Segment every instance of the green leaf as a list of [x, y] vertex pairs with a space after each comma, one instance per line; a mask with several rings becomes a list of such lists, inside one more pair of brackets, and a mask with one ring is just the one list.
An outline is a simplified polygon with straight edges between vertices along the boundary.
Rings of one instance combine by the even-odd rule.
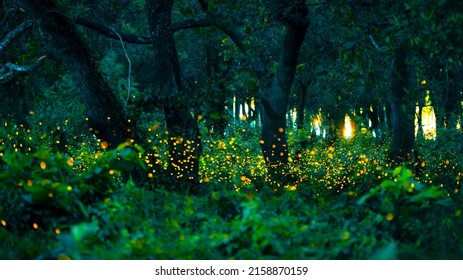
[[370, 189], [370, 192], [361, 197], [357, 202], [357, 205], [361, 205], [363, 204], [369, 199], [375, 195], [376, 195], [377, 191], [376, 187], [375, 189]]
[[118, 152], [123, 150], [129, 146], [129, 144], [127, 143], [123, 143], [117, 146], [119, 147], [116, 148], [116, 152], [117, 150]]
[[444, 195], [444, 193], [441, 188], [437, 187], [433, 186], [435, 187], [428, 188], [423, 191], [420, 193], [413, 196], [410, 200], [410, 201], [414, 202], [418, 202], [424, 200], [438, 198]]
[[389, 179], [384, 180], [382, 181], [380, 186], [386, 188], [395, 186], [398, 184], [394, 181]]
[[392, 175], [394, 177], [398, 176], [400, 173], [401, 175], [402, 169], [404, 167], [400, 166], [398, 167], [397, 167], [393, 170]]
[[96, 219], [90, 223], [82, 223], [75, 225], [71, 226], [71, 233], [74, 240], [78, 243], [84, 239], [85, 238], [96, 233], [99, 229], [98, 223]]

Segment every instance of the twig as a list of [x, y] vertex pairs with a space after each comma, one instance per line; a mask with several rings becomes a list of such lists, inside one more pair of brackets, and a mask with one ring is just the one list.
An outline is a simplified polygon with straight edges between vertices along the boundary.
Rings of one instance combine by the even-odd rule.
[[131, 61], [125, 48], [124, 42], [122, 38], [117, 32], [114, 28], [111, 27], [112, 31], [117, 35], [120, 41], [127, 60], [129, 65], [128, 72], [128, 86], [127, 97], [125, 103], [125, 107], [127, 107], [131, 92], [131, 72], [132, 66]]

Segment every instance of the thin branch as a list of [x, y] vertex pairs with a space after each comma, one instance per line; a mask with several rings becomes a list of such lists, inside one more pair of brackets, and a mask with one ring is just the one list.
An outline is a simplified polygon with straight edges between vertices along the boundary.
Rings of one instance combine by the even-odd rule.
[[372, 35], [369, 35], [369, 37], [372, 43], [375, 47], [375, 48], [379, 49], [381, 48], [377, 42]]
[[126, 50], [123, 39], [122, 38], [116, 31], [115, 29], [111, 28], [115, 34], [119, 37], [121, 44], [122, 48], [124, 52], [129, 65], [128, 70], [128, 79], [127, 83], [128, 83], [127, 97], [125, 103], [125, 107], [127, 107], [131, 92], [131, 78], [132, 64], [129, 56]]

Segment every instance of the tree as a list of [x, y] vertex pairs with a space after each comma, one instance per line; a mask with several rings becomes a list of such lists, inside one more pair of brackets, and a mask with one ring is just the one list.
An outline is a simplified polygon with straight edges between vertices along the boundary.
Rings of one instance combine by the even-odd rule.
[[41, 1], [40, 4], [36, 1], [23, 0], [17, 2], [22, 6], [37, 20], [42, 31], [47, 35], [46, 46], [50, 56], [55, 60], [63, 63], [69, 72], [78, 90], [82, 99], [86, 105], [89, 129], [103, 142], [105, 147], [114, 147], [132, 138], [134, 126], [134, 123], [130, 121], [122, 104], [115, 94], [113, 93], [92, 59], [88, 48], [77, 31], [74, 23], [67, 17], [58, 11], [58, 7], [55, 2], [51, 0]]
[[174, 0], [146, 0], [145, 5], [148, 18], [150, 34], [153, 43], [155, 70], [153, 74], [153, 83], [155, 87], [155, 94], [158, 99], [164, 99], [163, 103], [163, 107], [169, 140], [169, 173], [175, 181], [173, 183], [180, 187], [187, 187], [192, 189], [192, 191], [198, 191], [198, 181], [199, 159], [201, 152], [201, 141], [197, 122], [195, 117], [195, 113], [191, 110], [191, 105], [194, 101], [193, 96], [189, 95], [183, 84], [180, 66], [171, 26], [172, 24], [171, 16]]
[[226, 34], [227, 34], [245, 56], [254, 69], [258, 73], [260, 88], [260, 97], [263, 107], [261, 139], [261, 148], [267, 166], [269, 185], [275, 188], [282, 188], [287, 181], [288, 147], [286, 132], [286, 115], [288, 108], [289, 97], [296, 70], [299, 53], [309, 25], [308, 17], [308, 9], [304, 0], [267, 2], [267, 6], [271, 11], [274, 19], [285, 26], [284, 36], [281, 42], [278, 63], [278, 68], [274, 74], [271, 67], [265, 65], [273, 60], [265, 57], [265, 51], [256, 54], [254, 49], [245, 42], [245, 37], [231, 21], [205, 1], [199, 0], [201, 5], [213, 23]]
[[416, 82], [415, 71], [411, 61], [410, 52], [399, 46], [395, 52], [391, 86], [391, 97], [392, 123], [392, 141], [390, 153], [390, 158], [395, 164], [400, 164], [411, 159], [415, 140], [415, 109], [416, 99], [415, 94]]

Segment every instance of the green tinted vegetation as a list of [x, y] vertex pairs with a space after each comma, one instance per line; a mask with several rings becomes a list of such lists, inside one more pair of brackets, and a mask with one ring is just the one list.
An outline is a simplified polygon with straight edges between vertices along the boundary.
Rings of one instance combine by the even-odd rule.
[[185, 0], [110, 0], [96, 1], [42, 0], [4, 0], [0, 8], [0, 259], [463, 259], [462, 177], [463, 55], [463, 2], [450, 0], [432, 1], [322, 1], [300, 0], [253, 1]]
[[145, 167], [138, 157], [137, 150], [129, 146], [113, 150], [93, 149], [91, 145], [67, 155], [38, 151], [34, 153], [15, 152], [3, 147], [0, 177], [2, 181], [1, 226], [0, 231], [3, 241], [1, 253], [2, 258], [134, 259], [332, 259], [461, 258], [462, 197], [459, 191], [463, 164], [457, 155], [462, 151], [460, 145], [440, 146], [423, 150], [423, 166], [417, 176], [411, 169], [401, 166], [389, 166], [386, 160], [387, 142], [380, 145], [366, 133], [330, 146], [320, 137], [311, 149], [300, 150], [290, 169], [292, 181], [279, 196], [265, 187], [265, 167], [251, 128], [249, 134], [236, 133], [232, 138], [206, 139], [200, 170], [203, 194], [194, 196], [170, 191], [170, 186], [155, 183], [152, 178], [144, 187], [135, 184], [134, 179], [121, 177], [121, 171], [134, 164]]

